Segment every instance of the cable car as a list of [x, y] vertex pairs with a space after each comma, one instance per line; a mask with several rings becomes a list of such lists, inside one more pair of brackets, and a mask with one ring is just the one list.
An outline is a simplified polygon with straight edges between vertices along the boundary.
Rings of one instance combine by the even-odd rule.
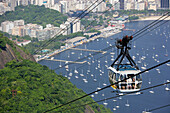
[[[133, 76], [141, 71], [139, 69], [138, 67], [129, 54], [129, 50], [132, 48], [128, 47], [128, 42], [134, 38], [131, 36], [126, 36], [122, 38], [124, 39], [117, 40], [116, 45], [117, 48], [121, 50], [118, 56], [115, 60], [110, 67], [108, 67], [109, 70], [108, 75], [109, 73], [109, 78], [110, 84], [113, 84], [112, 87], [113, 88], [118, 90], [123, 93], [124, 92], [131, 92], [140, 90], [142, 83], [142, 79], [141, 75]], [[129, 62], [124, 64], [122, 62], [125, 57], [126, 57]], [[122, 81], [117, 84], [114, 84], [119, 81]], [[120, 62], [119, 60], [120, 58]], [[125, 79], [127, 80], [124, 80]]]

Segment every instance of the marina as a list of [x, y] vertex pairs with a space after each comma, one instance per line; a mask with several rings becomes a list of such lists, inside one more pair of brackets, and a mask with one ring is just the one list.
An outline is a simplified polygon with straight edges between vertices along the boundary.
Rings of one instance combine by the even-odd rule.
[[81, 62], [71, 61], [63, 60], [51, 59], [46, 59], [44, 60], [56, 61], [61, 62], [72, 63], [83, 64], [87, 62], [85, 61]]
[[[102, 52], [97, 52], [99, 53], [93, 56], [94, 51], [87, 51], [72, 49], [68, 49], [64, 51], [59, 54], [53, 55], [54, 59], [58, 59], [70, 61], [76, 61], [79, 57], [83, 59], [78, 62], [86, 61], [86, 63], [80, 64], [74, 63], [67, 66], [69, 67], [57, 68], [65, 65], [65, 62], [56, 61], [48, 60], [43, 60], [38, 63], [43, 65], [47, 65], [50, 69], [55, 70], [56, 73], [61, 74], [66, 77], [74, 84], [79, 88], [88, 93], [97, 89], [100, 89], [109, 84], [108, 68], [116, 57], [117, 52], [114, 47], [106, 51], [110, 54], [102, 54]], [[163, 61], [167, 60], [167, 56], [164, 55], [170, 52], [170, 45], [168, 44], [170, 36], [169, 25], [165, 26], [161, 26], [161, 27], [140, 38], [134, 42], [132, 40], [131, 52], [130, 54], [132, 55], [134, 60], [140, 68], [141, 70], [146, 69], [159, 63]], [[158, 106], [161, 104], [168, 104], [170, 96], [169, 88], [168, 84], [159, 88], [154, 88], [143, 92], [139, 94], [135, 95], [124, 96], [101, 102], [98, 103], [103, 105], [108, 108], [109, 108], [115, 113], [122, 113], [126, 112], [131, 113], [136, 113], [140, 112], [145, 111], [145, 109], [153, 108]], [[169, 82], [170, 78], [169, 75], [170, 71], [169, 67], [170, 67], [168, 62], [166, 65], [161, 66], [158, 68], [147, 72], [142, 74], [142, 85], [141, 89], [159, 84], [160, 83], [164, 83], [168, 80]], [[118, 37], [123, 37], [123, 33], [119, 33], [107, 38], [98, 38], [88, 43], [84, 43], [74, 47], [78, 49], [101, 50], [108, 47], [109, 47], [115, 43], [114, 39]], [[90, 96], [96, 101], [110, 97], [116, 96], [117, 92], [113, 92], [113, 88], [108, 88], [94, 94]], [[140, 22], [134, 21], [136, 22], [126, 23], [129, 29], [134, 29], [134, 26], [138, 30], [151, 22], [149, 21], [144, 21]], [[161, 112], [165, 113], [169, 113], [169, 109], [168, 107], [161, 110]], [[121, 31], [129, 35], [133, 32], [131, 31]], [[159, 113], [160, 111], [156, 112], [154, 113]], [[164, 44], [165, 48], [163, 46]]]

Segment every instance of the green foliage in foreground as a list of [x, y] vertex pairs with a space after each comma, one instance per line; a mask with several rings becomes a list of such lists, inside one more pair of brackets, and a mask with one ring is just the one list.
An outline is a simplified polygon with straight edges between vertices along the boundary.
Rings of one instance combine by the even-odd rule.
[[47, 23], [48, 24], [51, 24], [55, 26], [60, 27], [58, 26], [67, 20], [67, 16], [65, 16], [59, 12], [58, 11], [46, 8], [44, 7], [46, 6], [37, 6], [33, 5], [29, 5], [27, 6], [17, 6], [15, 9], [15, 11], [10, 11], [9, 13], [9, 11], [4, 14], [0, 16], [0, 23], [7, 20], [11, 21], [23, 19], [25, 22], [26, 23], [31, 23], [41, 25], [45, 27]]
[[[6, 66], [4, 69], [0, 70], [0, 112], [3, 113], [7, 112], [14, 113], [41, 113], [45, 111], [72, 100], [77, 98], [85, 94], [82, 90], [78, 89], [66, 78], [61, 75], [57, 75], [54, 71], [50, 70], [47, 66], [43, 66], [35, 62], [29, 61], [30, 60], [25, 60], [21, 62], [12, 61], [6, 64]], [[86, 97], [86, 98], [80, 100], [73, 103], [62, 108], [62, 113], [84, 113], [85, 107], [81, 107], [68, 111], [64, 111], [63, 109], [66, 109], [90, 102], [95, 102], [90, 97]], [[97, 113], [100, 111], [102, 113], [111, 113], [111, 110], [105, 108], [101, 105], [96, 104], [91, 105], [93, 110]], [[12, 95], [12, 90], [16, 90], [17, 94], [13, 96]], [[51, 112], [59, 112], [60, 109], [56, 109]]]

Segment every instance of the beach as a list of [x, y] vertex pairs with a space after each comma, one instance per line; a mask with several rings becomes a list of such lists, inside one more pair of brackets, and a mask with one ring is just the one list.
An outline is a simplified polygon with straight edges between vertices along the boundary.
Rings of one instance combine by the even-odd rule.
[[[156, 20], [162, 16], [148, 16], [150, 17], [146, 17], [140, 18], [134, 21], [139, 21], [152, 20]], [[164, 20], [170, 20], [170, 17], [169, 17]], [[166, 16], [160, 19], [160, 20], [164, 19]]]

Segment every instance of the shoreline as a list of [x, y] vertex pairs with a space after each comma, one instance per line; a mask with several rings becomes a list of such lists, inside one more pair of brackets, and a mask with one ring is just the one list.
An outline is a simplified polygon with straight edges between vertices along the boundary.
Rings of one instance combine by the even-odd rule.
[[[152, 20], [156, 20], [162, 16], [148, 16], [150, 17], [145, 17], [137, 19], [138, 20], [132, 20], [135, 21], [141, 21]], [[169, 17], [164, 20], [170, 20], [170, 17]], [[163, 20], [163, 18], [159, 19], [162, 20]], [[164, 16], [164, 18], [165, 18], [165, 17]]]
[[[35, 58], [36, 60], [36, 62], [38, 62], [45, 59], [46, 58], [48, 58], [53, 56], [59, 53], [69, 49], [73, 47], [74, 47], [81, 45], [82, 44], [79, 44], [75, 45], [73, 46], [73, 45], [69, 47], [67, 47], [64, 49], [58, 49], [56, 50], [51, 53], [47, 54], [47, 55], [41, 58]], [[89, 39], [85, 42], [82, 43], [87, 43], [92, 41], [96, 39], [101, 37], [106, 38], [111, 37], [109, 36], [114, 36], [116, 34], [121, 32], [122, 31], [118, 31], [118, 32], [111, 34], [107, 36], [104, 36], [100, 34], [101, 35], [95, 36]], [[143, 21], [156, 20], [162, 16], [148, 16], [150, 17], [146, 17], [140, 18], [136, 20], [131, 20], [134, 21]], [[169, 17], [164, 20], [170, 20], [170, 17]], [[128, 22], [129, 21], [125, 22], [128, 23]], [[160, 20], [162, 20], [161, 18]]]

